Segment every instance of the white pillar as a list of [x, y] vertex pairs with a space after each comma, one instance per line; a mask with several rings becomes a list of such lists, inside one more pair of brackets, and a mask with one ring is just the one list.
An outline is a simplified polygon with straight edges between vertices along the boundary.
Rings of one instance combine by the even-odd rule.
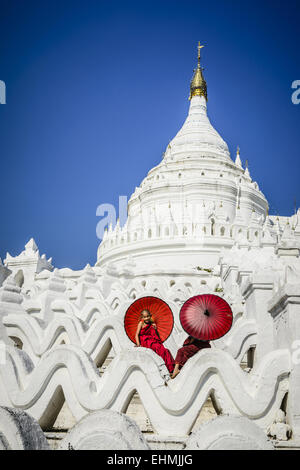
[[285, 284], [274, 296], [269, 303], [269, 311], [274, 320], [274, 333], [275, 347], [280, 349], [287, 348], [291, 351], [291, 371], [289, 381], [289, 390], [287, 406], [287, 418], [288, 422], [292, 428], [293, 434], [293, 439], [300, 439], [300, 343], [300, 283], [295, 284]]

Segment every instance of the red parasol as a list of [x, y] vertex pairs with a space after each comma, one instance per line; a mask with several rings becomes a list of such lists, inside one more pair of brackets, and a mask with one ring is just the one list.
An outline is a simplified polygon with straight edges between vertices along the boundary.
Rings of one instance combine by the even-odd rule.
[[189, 298], [183, 305], [180, 311], [180, 321], [183, 328], [187, 333], [195, 338], [206, 341], [215, 340], [223, 336], [228, 332], [232, 325], [232, 311], [228, 303], [222, 298], [216, 295], [210, 294], [204, 294]]
[[153, 319], [156, 324], [160, 339], [163, 342], [169, 337], [172, 331], [174, 322], [173, 315], [171, 310], [167, 303], [156, 297], [149, 296], [138, 299], [132, 303], [125, 314], [124, 323], [125, 330], [130, 340], [135, 343], [135, 335], [138, 324], [141, 319], [141, 312], [146, 309], [150, 311]]

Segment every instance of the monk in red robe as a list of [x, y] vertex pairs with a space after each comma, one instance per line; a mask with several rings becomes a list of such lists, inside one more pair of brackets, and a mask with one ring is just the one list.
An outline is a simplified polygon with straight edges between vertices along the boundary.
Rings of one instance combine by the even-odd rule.
[[211, 348], [209, 341], [204, 341], [191, 337], [193, 336], [189, 336], [184, 342], [182, 347], [178, 351], [176, 355], [175, 362], [175, 367], [171, 378], [174, 379], [188, 359], [190, 358], [200, 350], [206, 348]]
[[162, 342], [159, 336], [156, 325], [153, 320], [149, 311], [144, 309], [141, 313], [141, 320], [138, 325], [135, 338], [137, 347], [141, 346], [152, 349], [156, 353], [161, 356], [164, 361], [169, 372], [172, 373], [174, 368], [174, 359], [172, 355], [169, 350], [164, 347]]

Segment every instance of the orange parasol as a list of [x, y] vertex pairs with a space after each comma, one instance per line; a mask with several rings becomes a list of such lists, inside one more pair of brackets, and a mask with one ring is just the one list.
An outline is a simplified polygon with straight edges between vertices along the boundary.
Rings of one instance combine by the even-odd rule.
[[149, 310], [157, 327], [157, 331], [162, 342], [164, 342], [170, 335], [172, 331], [174, 322], [173, 315], [171, 310], [167, 303], [156, 297], [149, 296], [138, 299], [132, 303], [125, 314], [124, 323], [125, 330], [130, 340], [135, 343], [135, 335], [138, 324], [141, 319], [141, 313], [144, 309]]

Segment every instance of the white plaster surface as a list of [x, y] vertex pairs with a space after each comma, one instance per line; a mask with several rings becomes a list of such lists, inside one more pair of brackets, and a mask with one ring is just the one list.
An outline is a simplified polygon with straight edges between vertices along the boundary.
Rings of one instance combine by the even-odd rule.
[[108, 410], [102, 410], [90, 414], [84, 418], [76, 425], [68, 433], [61, 443], [60, 450], [66, 450], [71, 448], [75, 450], [147, 450], [149, 447], [142, 433], [137, 425], [134, 421], [123, 414]]
[[273, 445], [267, 438], [264, 432], [260, 429], [252, 422], [245, 417], [235, 416], [221, 416], [223, 417], [218, 417], [209, 422], [204, 424], [187, 439], [186, 450], [273, 450]]

